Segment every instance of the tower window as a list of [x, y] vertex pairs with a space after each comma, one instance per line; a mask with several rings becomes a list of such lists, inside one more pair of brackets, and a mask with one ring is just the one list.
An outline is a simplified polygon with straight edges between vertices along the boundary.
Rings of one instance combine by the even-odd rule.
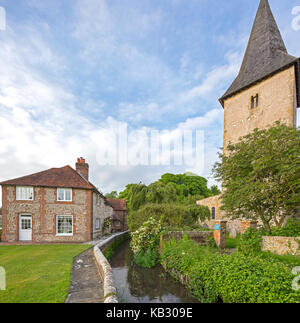
[[216, 211], [215, 207], [212, 207], [211, 214], [212, 220], [215, 220], [216, 215]]
[[253, 108], [258, 107], [259, 101], [259, 96], [257, 93], [256, 95], [251, 97], [251, 109], [255, 109]]

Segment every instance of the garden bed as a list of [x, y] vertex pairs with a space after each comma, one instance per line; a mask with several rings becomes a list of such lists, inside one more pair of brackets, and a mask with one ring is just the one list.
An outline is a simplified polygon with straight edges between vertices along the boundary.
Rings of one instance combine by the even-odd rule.
[[162, 264], [166, 270], [172, 274], [189, 287], [193, 295], [197, 297], [201, 302], [205, 302], [214, 303], [222, 301], [226, 303], [293, 303], [300, 302], [300, 291], [296, 291], [292, 289], [292, 282], [295, 277], [292, 273], [292, 266], [286, 262], [267, 254], [247, 255], [241, 252], [235, 252], [229, 255], [220, 253], [216, 248], [201, 247], [194, 242], [185, 238], [180, 241], [170, 240], [165, 242], [162, 247], [161, 258]]

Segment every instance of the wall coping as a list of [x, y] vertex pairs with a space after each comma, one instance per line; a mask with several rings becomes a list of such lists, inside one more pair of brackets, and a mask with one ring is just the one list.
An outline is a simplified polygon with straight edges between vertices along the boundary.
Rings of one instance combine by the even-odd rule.
[[104, 303], [118, 303], [117, 292], [114, 282], [113, 276], [112, 269], [110, 264], [102, 252], [102, 248], [106, 246], [106, 245], [124, 235], [129, 233], [129, 231], [124, 231], [126, 232], [119, 233], [112, 236], [94, 246], [93, 251], [103, 284], [104, 296]]

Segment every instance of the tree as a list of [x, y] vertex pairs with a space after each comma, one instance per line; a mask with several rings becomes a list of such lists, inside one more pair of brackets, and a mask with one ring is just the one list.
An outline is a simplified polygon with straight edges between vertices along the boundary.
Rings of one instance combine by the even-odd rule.
[[210, 189], [212, 197], [213, 196], [221, 194], [221, 192], [217, 185], [213, 185]]
[[106, 198], [113, 199], [117, 199], [118, 197], [118, 192], [116, 191], [112, 191], [111, 193], [107, 193], [105, 196]]
[[161, 177], [160, 181], [167, 185], [167, 184], [172, 183], [176, 184], [177, 190], [177, 194], [180, 196], [179, 201], [190, 195], [194, 196], [195, 195], [200, 195], [204, 197], [210, 197], [210, 191], [207, 186], [207, 180], [202, 177], [192, 173], [180, 174], [176, 175], [168, 173]]
[[222, 162], [218, 163], [214, 166], [214, 172], [215, 176], [218, 180], [222, 180], [224, 191], [222, 195], [222, 209], [226, 211], [228, 217], [233, 219], [240, 218], [255, 220], [261, 220], [266, 230], [271, 233], [271, 221], [273, 221], [276, 227], [282, 227], [285, 223], [287, 218], [296, 212], [300, 204], [300, 129], [294, 129], [278, 122], [272, 127], [265, 130], [254, 130], [254, 132], [244, 137], [236, 144], [230, 144], [227, 148], [228, 151], [226, 155], [220, 154]]

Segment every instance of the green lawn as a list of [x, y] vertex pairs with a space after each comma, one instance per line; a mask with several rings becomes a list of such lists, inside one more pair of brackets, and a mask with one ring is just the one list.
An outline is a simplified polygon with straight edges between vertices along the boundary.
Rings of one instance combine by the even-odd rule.
[[229, 237], [229, 233], [226, 233], [226, 248], [228, 249], [237, 248], [237, 246], [240, 234], [239, 236], [238, 234], [236, 238], [231, 238]]
[[43, 245], [41, 246], [0, 246], [0, 266], [4, 267], [6, 271], [6, 291], [0, 291], [0, 303], [62, 303], [66, 300], [71, 276], [71, 270], [74, 257], [90, 247], [89, 245]]

